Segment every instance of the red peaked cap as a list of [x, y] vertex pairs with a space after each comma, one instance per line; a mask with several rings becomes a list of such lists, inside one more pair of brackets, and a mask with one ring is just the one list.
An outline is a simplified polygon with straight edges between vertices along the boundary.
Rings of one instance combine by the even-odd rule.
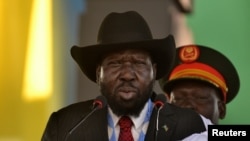
[[189, 79], [207, 82], [213, 85], [221, 90], [225, 102], [228, 103], [237, 95], [240, 86], [240, 82], [238, 74], [236, 69], [230, 60], [226, 56], [219, 52], [211, 48], [205, 46], [199, 45], [188, 45], [177, 48], [176, 59], [173, 67], [170, 73], [163, 77], [164, 78], [159, 79], [159, 83], [162, 90], [169, 94], [170, 94], [174, 84], [181, 80], [185, 80]]

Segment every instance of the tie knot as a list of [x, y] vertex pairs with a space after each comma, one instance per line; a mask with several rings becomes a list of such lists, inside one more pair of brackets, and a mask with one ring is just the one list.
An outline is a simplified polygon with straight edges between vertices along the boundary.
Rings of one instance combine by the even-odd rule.
[[127, 116], [122, 116], [124, 117], [121, 117], [118, 123], [121, 129], [122, 128], [131, 128], [133, 124], [132, 120]]

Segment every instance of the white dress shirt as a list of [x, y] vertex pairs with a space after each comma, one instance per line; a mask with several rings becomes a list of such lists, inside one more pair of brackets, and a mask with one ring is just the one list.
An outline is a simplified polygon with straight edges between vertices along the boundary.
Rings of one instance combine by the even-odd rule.
[[[149, 124], [149, 120], [153, 109], [153, 104], [151, 100], [149, 100], [145, 105], [140, 114], [138, 117], [130, 116], [131, 120], [132, 120], [133, 124], [131, 131], [134, 139], [136, 141], [144, 139], [144, 137], [140, 137], [143, 135], [141, 134], [145, 135]], [[113, 125], [109, 125], [108, 127], [108, 131], [109, 139], [111, 139], [111, 135], [112, 137], [114, 133], [115, 135], [115, 140], [117, 141], [119, 136], [120, 128], [118, 122], [120, 118], [121, 117], [116, 116], [108, 106], [108, 111], [111, 118], [112, 122]], [[109, 124], [111, 123], [110, 121]]]

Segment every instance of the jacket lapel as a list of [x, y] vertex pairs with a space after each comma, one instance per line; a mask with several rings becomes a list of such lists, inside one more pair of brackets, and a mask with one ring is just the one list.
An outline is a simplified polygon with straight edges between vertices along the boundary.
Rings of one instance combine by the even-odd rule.
[[88, 141], [92, 140], [99, 141], [106, 141], [110, 140], [108, 139], [107, 124], [108, 126], [107, 120], [108, 122], [107, 115], [107, 107], [103, 109], [101, 109], [97, 111], [96, 112], [95, 116], [93, 116], [90, 122], [94, 124], [89, 128], [93, 128], [95, 132], [96, 133], [90, 134], [89, 133], [89, 137], [91, 135], [93, 136], [89, 138]]
[[153, 110], [150, 121], [149, 125], [145, 139], [145, 141], [156, 141], [154, 140], [161, 141], [166, 141], [170, 140], [172, 132], [174, 131], [176, 126], [175, 127], [176, 122], [172, 115], [175, 114], [170, 110], [168, 108], [168, 104], [165, 104], [163, 108], [161, 110], [158, 119], [159, 124], [158, 125], [158, 129], [159, 129], [157, 133], [156, 132], [156, 126], [157, 114], [157, 110], [155, 107]]
[[71, 140], [74, 141], [108, 141], [109, 139], [108, 140], [107, 122], [107, 108], [103, 108], [96, 111], [84, 121], [84, 123], [73, 133], [75, 134], [71, 136]]

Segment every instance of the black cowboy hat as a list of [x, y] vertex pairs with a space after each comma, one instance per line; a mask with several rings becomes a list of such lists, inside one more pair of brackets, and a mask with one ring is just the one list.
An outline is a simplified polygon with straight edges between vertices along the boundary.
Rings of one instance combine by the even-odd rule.
[[172, 69], [170, 73], [161, 78], [159, 81], [160, 86], [162, 90], [169, 94], [171, 91], [174, 85], [180, 81], [185, 80], [191, 79], [196, 81], [200, 81], [204, 82], [209, 83], [225, 92], [221, 94], [223, 94], [224, 102], [229, 103], [237, 95], [240, 87], [240, 81], [238, 73], [232, 62], [224, 55], [216, 50], [206, 46], [200, 45], [186, 45], [177, 48], [176, 56], [174, 64]]
[[71, 49], [71, 54], [73, 58], [78, 64], [85, 75], [92, 81], [96, 82], [96, 68], [100, 60], [102, 55], [108, 53], [112, 51], [125, 49], [129, 48], [136, 49], [141, 49], [149, 52], [153, 60], [153, 61], [157, 63], [157, 68], [156, 79], [158, 79], [166, 74], [171, 67], [173, 63], [176, 50], [175, 49], [175, 43], [174, 39], [172, 35], [162, 39], [153, 39], [151, 32], [146, 22], [143, 17], [134, 11], [129, 11], [122, 13], [111, 13], [105, 18], [100, 27], [98, 37], [98, 44], [84, 47], [73, 46]]

